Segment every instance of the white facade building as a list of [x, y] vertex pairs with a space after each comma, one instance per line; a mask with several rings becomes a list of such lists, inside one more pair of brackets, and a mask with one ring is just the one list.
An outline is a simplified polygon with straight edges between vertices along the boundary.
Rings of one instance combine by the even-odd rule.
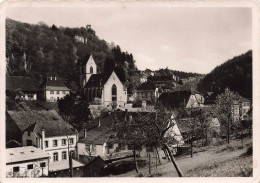
[[114, 71], [111, 73], [105, 73], [97, 74], [97, 67], [95, 62], [92, 56], [91, 55], [86, 57], [87, 60], [83, 60], [80, 66], [80, 82], [83, 87], [84, 85], [84, 94], [86, 97], [88, 101], [92, 102], [96, 98], [100, 99], [101, 103], [101, 105], [107, 106], [116, 104], [118, 106], [124, 106], [127, 102], [127, 91], [124, 87], [124, 86]]
[[6, 149], [6, 176], [7, 178], [16, 177], [33, 177], [48, 176], [49, 162], [49, 157], [47, 153], [42, 150], [32, 146], [28, 146], [26, 147], [22, 147]]
[[49, 77], [47, 80], [46, 86], [45, 89], [45, 95], [46, 101], [53, 102], [59, 101], [58, 100], [63, 98], [67, 95], [70, 95], [70, 89], [68, 89], [60, 79], [57, 79], [57, 77]]

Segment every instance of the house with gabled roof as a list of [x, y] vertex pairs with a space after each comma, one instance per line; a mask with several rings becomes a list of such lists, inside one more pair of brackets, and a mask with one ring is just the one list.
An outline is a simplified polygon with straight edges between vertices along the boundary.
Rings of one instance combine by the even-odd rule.
[[21, 135], [22, 146], [34, 146], [44, 151], [48, 154], [50, 161], [50, 168], [57, 167], [61, 167], [59, 161], [63, 161], [69, 163], [69, 154], [71, 154], [75, 159], [76, 155], [76, 144], [78, 140], [78, 132], [73, 127], [73, 126], [63, 120], [59, 114], [55, 110], [51, 110], [47, 111], [44, 110], [40, 111], [6, 111], [9, 119], [8, 123], [14, 123], [17, 128], [17, 130]]
[[56, 77], [51, 77], [53, 76], [49, 77], [48, 76], [47, 81], [45, 87], [45, 95], [46, 101], [51, 102], [55, 102], [59, 100], [60, 99], [64, 98], [65, 96], [70, 94], [70, 89], [66, 87], [66, 86], [61, 79], [60, 79]]
[[88, 55], [81, 61], [80, 66], [80, 83], [83, 89], [83, 93], [89, 102], [93, 102], [96, 98], [100, 99], [101, 103], [101, 105], [107, 106], [111, 106], [115, 104], [119, 106], [124, 106], [127, 102], [127, 91], [124, 86], [122, 82], [115, 72], [113, 71], [109, 73], [97, 73], [97, 66], [92, 56]]
[[203, 107], [204, 105], [204, 98], [201, 94], [189, 91], [176, 91], [172, 92], [162, 93], [159, 98], [159, 99], [164, 105], [176, 108], [184, 107], [185, 108], [190, 108]]
[[6, 76], [6, 95], [8, 96], [12, 95], [12, 91], [13, 92], [16, 90], [21, 90], [21, 96], [15, 96], [15, 98], [19, 98], [18, 97], [23, 100], [37, 100], [37, 94], [40, 90], [37, 83], [33, 78], [22, 76]]
[[150, 82], [146, 82], [142, 83], [138, 88], [137, 86], [136, 93], [136, 98], [140, 99], [144, 101], [155, 101], [158, 97], [159, 99], [159, 90], [155, 85], [154, 83]]

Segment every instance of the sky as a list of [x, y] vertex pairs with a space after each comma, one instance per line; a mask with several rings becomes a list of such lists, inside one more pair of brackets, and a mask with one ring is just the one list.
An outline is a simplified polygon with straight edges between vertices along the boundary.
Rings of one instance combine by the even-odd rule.
[[236, 56], [246, 52], [252, 48], [252, 15], [251, 8], [233, 7], [171, 7], [161, 6], [157, 7], [137, 6], [118, 6], [100, 7], [32, 7], [23, 8], [17, 7], [9, 7], [6, 11], [6, 16], [15, 20], [35, 24], [41, 21], [45, 22], [50, 27], [53, 23], [57, 26], [70, 27], [85, 27], [88, 23], [95, 30], [98, 37], [109, 42], [113, 42], [121, 47], [122, 51], [126, 51], [133, 54], [137, 67], [142, 70], [147, 68], [154, 70], [167, 67], [170, 69], [191, 72], [195, 72], [204, 74], [208, 73], [218, 65]]

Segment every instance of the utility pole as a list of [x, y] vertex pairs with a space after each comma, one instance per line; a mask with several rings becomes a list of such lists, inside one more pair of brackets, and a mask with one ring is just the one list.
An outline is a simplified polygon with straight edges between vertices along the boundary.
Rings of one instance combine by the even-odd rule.
[[151, 161], [150, 152], [149, 155], [149, 176], [151, 173]]

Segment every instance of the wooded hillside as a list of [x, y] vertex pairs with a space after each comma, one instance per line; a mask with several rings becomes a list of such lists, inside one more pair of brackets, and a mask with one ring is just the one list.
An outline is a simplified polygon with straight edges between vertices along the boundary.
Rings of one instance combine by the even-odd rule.
[[231, 90], [235, 92], [237, 92], [242, 96], [248, 98], [252, 98], [252, 51], [249, 51], [244, 54], [235, 57], [218, 66], [201, 80], [198, 86], [199, 90], [202, 91], [212, 91], [218, 93], [222, 93], [227, 87]]

